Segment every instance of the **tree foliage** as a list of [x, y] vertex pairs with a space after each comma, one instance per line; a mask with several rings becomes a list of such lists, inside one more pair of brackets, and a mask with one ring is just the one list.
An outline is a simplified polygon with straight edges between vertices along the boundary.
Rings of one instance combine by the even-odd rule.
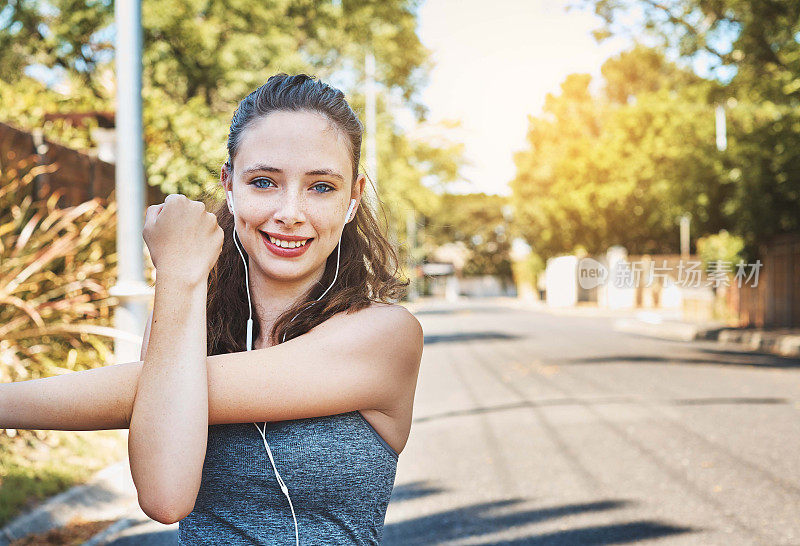
[[633, 253], [673, 251], [678, 246], [677, 218], [687, 211], [694, 216], [697, 229], [718, 231], [723, 222], [716, 204], [724, 190], [717, 182], [715, 171], [719, 168], [713, 152], [714, 109], [704, 104], [708, 90], [697, 78], [673, 65], [651, 50], [639, 47], [606, 62], [602, 68], [605, 86], [600, 97], [590, 94], [591, 77], [586, 74], [572, 74], [561, 84], [561, 95], [547, 95], [542, 116], [530, 119], [528, 149], [516, 154], [517, 175], [512, 184], [520, 229], [538, 254], [544, 258], [582, 248], [591, 253], [601, 253], [614, 244], [624, 245]]
[[[397, 92], [418, 122], [424, 122], [427, 113], [416, 97], [429, 69], [428, 51], [416, 35], [416, 0], [342, 0], [338, 3], [309, 0], [278, 0], [268, 3], [239, 0], [142, 0], [143, 51], [143, 112], [146, 180], [166, 193], [183, 193], [193, 199], [217, 190], [220, 167], [226, 157], [226, 135], [232, 115], [239, 101], [277, 72], [306, 72], [343, 89], [356, 112], [364, 119], [364, 54], [369, 48], [375, 56], [379, 90], [378, 113], [379, 171], [386, 183], [381, 184], [381, 199], [388, 203], [389, 219], [404, 231], [404, 210], [434, 201], [422, 178], [434, 176], [444, 184], [456, 178], [462, 149], [457, 145], [441, 148], [407, 138], [395, 122], [386, 97]], [[0, 92], [4, 98], [0, 116], [25, 129], [44, 127], [46, 137], [62, 142], [66, 137], [83, 148], [92, 144], [87, 131], [42, 121], [46, 111], [113, 111], [115, 91], [113, 74], [114, 48], [113, 4], [109, 1], [29, 0], [9, 3], [0, 14]], [[63, 71], [60, 96], [25, 77], [22, 71], [35, 64]]]
[[462, 242], [470, 252], [462, 271], [465, 276], [492, 275], [511, 280], [512, 276], [510, 253], [512, 234], [502, 211], [509, 200], [504, 196], [481, 193], [469, 194], [443, 194], [434, 215], [425, 215], [423, 221], [425, 228], [422, 246], [430, 251], [441, 245]]
[[[750, 94], [749, 100], [767, 100], [783, 103], [800, 101], [800, 44], [795, 37], [800, 31], [800, 3], [793, 0], [716, 0], [712, 1], [688, 0], [579, 0], [572, 5], [590, 7], [605, 23], [594, 34], [601, 41], [613, 35], [625, 35], [648, 40], [661, 51], [671, 50], [684, 59], [704, 59], [715, 73], [721, 76], [731, 71], [735, 73], [729, 89], [740, 89]], [[639, 24], [630, 24], [637, 19]]]
[[[800, 28], [800, 3], [793, 0], [717, 0], [710, 2], [695, 0], [581, 0], [574, 5], [590, 6], [605, 22], [595, 35], [600, 41], [612, 35], [628, 35], [637, 40], [645, 40], [662, 51], [669, 51], [684, 65], [699, 61], [708, 64], [715, 83], [707, 95], [707, 104], [723, 104], [727, 112], [728, 148], [720, 155], [719, 184], [726, 187], [726, 200], [712, 201], [726, 219], [723, 227], [745, 239], [745, 255], [751, 258], [758, 253], [758, 246], [776, 234], [800, 230], [800, 129], [800, 43], [797, 39]], [[637, 13], [639, 24], [631, 24]]]
[[[562, 83], [560, 96], [548, 95], [542, 116], [530, 118], [527, 149], [515, 155], [518, 172], [513, 184], [522, 229], [531, 245], [545, 258], [582, 247], [593, 253], [604, 252], [610, 245], [621, 244], [634, 253], [670, 253], [679, 251], [678, 218], [688, 212], [692, 217], [692, 238], [727, 230], [745, 240], [748, 260], [758, 254], [759, 245], [777, 233], [800, 229], [797, 212], [800, 201], [800, 118], [793, 107], [768, 101], [750, 103], [740, 81], [735, 85], [701, 78], [686, 66], [667, 60], [664, 52], [637, 43], [632, 49], [606, 61], [602, 67], [603, 91], [596, 96], [589, 92], [590, 75], [572, 74]], [[715, 108], [722, 103], [726, 111], [727, 148], [721, 152], [716, 145]]]

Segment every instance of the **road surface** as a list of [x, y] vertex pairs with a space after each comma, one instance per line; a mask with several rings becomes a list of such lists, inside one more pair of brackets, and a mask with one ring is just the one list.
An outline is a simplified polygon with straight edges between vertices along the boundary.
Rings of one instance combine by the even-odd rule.
[[[384, 528], [384, 545], [475, 544], [628, 544], [699, 545], [800, 544], [800, 360], [719, 349], [715, 342], [686, 342], [662, 340], [614, 331], [612, 318], [509, 307], [500, 299], [425, 304], [416, 311], [426, 333], [411, 435], [399, 461], [396, 481]], [[152, 522], [132, 527], [111, 544], [176, 544], [175, 528]]]

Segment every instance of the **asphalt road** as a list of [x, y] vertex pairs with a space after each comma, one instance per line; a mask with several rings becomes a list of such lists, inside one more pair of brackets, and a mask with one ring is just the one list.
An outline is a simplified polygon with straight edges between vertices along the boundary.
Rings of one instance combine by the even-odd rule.
[[[401, 456], [384, 530], [384, 545], [473, 544], [662, 544], [699, 545], [800, 544], [800, 361], [772, 356], [721, 350], [712, 342], [685, 342], [661, 340], [614, 331], [611, 317], [573, 315], [506, 307], [494, 300], [428, 304], [416, 311], [425, 331], [425, 345], [410, 439]], [[175, 527], [152, 523], [131, 528], [113, 544], [176, 544]]]

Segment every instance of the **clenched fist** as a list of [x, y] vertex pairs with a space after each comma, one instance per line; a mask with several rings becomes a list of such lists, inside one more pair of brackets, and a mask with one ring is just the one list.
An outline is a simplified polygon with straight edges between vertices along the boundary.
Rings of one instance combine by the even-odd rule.
[[146, 213], [143, 235], [158, 275], [164, 275], [180, 279], [191, 284], [206, 282], [209, 274], [220, 254], [224, 238], [224, 233], [213, 213], [206, 212], [203, 202], [189, 200], [186, 196], [179, 194], [169, 194], [163, 204], [148, 206]]

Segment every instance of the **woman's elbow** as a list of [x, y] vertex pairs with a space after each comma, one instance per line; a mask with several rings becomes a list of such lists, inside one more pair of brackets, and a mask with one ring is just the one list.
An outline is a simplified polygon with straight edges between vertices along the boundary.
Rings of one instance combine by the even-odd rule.
[[139, 504], [141, 509], [151, 519], [166, 525], [170, 525], [178, 522], [187, 516], [191, 511], [191, 509], [187, 510], [183, 507], [178, 505], [162, 502], [152, 502], [144, 501], [140, 495]]

